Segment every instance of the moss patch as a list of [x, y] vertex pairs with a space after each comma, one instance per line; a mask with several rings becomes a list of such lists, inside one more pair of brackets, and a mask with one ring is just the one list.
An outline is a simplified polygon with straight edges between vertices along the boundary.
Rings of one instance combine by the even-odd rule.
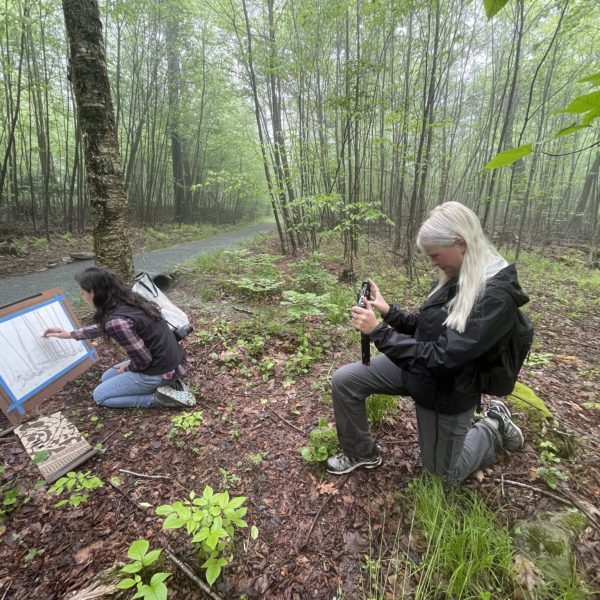
[[510, 405], [517, 412], [528, 415], [530, 428], [533, 434], [541, 435], [543, 429], [549, 420], [553, 419], [553, 415], [533, 390], [524, 384], [517, 382], [513, 391], [507, 398]]
[[[515, 525], [515, 546], [535, 565], [544, 583], [537, 598], [553, 598], [564, 597], [560, 594], [567, 589], [576, 591], [579, 587], [579, 583], [573, 579], [575, 571], [574, 567], [575, 557], [573, 546], [579, 534], [585, 529], [587, 522], [584, 516], [575, 511], [563, 511], [556, 513], [544, 513], [537, 515], [534, 521], [521, 521]], [[570, 597], [576, 598], [581, 596], [575, 595]]]

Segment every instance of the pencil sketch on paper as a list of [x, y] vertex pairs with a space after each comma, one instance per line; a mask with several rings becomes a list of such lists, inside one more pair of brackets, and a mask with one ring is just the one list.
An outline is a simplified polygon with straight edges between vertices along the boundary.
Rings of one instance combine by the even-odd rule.
[[9, 315], [0, 321], [0, 377], [17, 403], [27, 398], [36, 390], [47, 385], [58, 376], [68, 370], [89, 355], [86, 345], [81, 341], [41, 337], [45, 330], [50, 327], [59, 327], [69, 331], [75, 328], [62, 302], [59, 298], [36, 308]]

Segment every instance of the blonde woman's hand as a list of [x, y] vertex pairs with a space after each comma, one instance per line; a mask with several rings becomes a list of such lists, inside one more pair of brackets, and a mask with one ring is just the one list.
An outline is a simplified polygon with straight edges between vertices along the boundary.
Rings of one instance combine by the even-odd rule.
[[358, 331], [368, 336], [378, 325], [378, 321], [372, 309], [372, 303], [366, 299], [366, 308], [362, 308], [358, 306], [352, 307], [351, 312], [352, 326]]
[[376, 309], [384, 316], [388, 313], [390, 307], [383, 297], [377, 285], [373, 281], [369, 279], [371, 286], [371, 298], [370, 304]]

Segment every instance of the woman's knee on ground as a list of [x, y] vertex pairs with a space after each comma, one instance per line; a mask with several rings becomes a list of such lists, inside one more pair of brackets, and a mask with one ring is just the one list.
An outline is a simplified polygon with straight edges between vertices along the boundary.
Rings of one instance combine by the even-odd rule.
[[342, 392], [346, 393], [355, 391], [358, 385], [362, 383], [359, 373], [357, 372], [356, 363], [350, 363], [338, 368], [334, 373], [332, 377], [332, 389], [334, 396], [336, 392]]
[[102, 407], [112, 396], [106, 392], [103, 388], [102, 383], [93, 390], [93, 398], [96, 404]]

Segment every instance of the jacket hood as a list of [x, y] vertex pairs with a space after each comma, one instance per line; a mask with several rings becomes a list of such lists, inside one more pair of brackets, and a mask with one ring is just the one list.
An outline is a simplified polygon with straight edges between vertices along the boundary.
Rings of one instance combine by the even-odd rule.
[[486, 281], [486, 285], [491, 288], [500, 288], [509, 294], [513, 299], [518, 308], [529, 302], [529, 297], [522, 289], [518, 281], [516, 269], [514, 265], [508, 265]]

